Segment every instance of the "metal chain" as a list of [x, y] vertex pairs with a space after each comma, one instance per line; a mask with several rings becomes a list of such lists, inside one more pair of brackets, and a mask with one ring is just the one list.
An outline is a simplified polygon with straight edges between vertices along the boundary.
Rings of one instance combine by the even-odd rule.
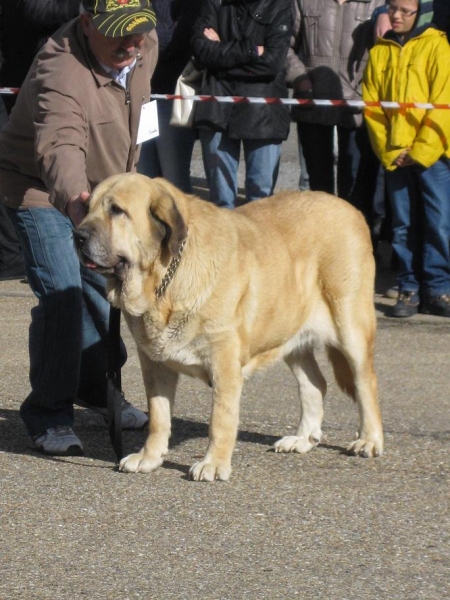
[[161, 283], [155, 290], [155, 295], [156, 299], [160, 299], [164, 294], [167, 287], [172, 280], [180, 262], [181, 258], [187, 239], [188, 238], [184, 238], [179, 247], [178, 255], [172, 258], [170, 262], [169, 266], [163, 278]]

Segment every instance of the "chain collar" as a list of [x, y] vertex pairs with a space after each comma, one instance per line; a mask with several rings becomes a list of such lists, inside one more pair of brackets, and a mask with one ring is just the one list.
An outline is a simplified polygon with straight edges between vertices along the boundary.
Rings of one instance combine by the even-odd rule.
[[169, 285], [173, 278], [181, 260], [182, 254], [184, 250], [187, 239], [187, 237], [182, 240], [182, 241], [179, 247], [178, 255], [173, 257], [170, 262], [167, 270], [162, 280], [160, 285], [155, 289], [155, 296], [157, 300], [161, 298], [164, 294], [167, 287]]

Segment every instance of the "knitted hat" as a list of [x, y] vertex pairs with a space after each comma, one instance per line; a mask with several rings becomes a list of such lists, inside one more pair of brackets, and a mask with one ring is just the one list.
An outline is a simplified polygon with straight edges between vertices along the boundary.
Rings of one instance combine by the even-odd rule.
[[156, 22], [156, 15], [152, 8], [149, 0], [82, 0], [82, 5], [86, 12], [91, 15], [94, 25], [101, 34], [107, 37], [122, 37], [135, 34], [148, 32], [155, 28]]

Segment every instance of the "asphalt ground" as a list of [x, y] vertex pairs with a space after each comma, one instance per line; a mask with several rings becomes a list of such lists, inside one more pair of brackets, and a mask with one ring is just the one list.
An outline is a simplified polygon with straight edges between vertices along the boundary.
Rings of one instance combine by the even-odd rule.
[[[36, 301], [25, 282], [0, 282], [0, 600], [63, 600], [173, 600], [269, 600], [298, 598], [302, 600], [443, 600], [450, 597], [450, 523], [449, 500], [450, 400], [449, 319], [420, 315], [407, 320], [391, 319], [387, 313], [394, 302], [382, 294], [393, 282], [394, 275], [389, 268], [389, 246], [380, 248], [375, 296], [378, 324], [375, 359], [386, 440], [385, 454], [376, 460], [351, 457], [344, 451], [357, 429], [357, 408], [337, 390], [324, 356], [318, 357], [330, 386], [325, 402], [324, 443], [306, 455], [275, 454], [270, 447], [280, 437], [295, 430], [299, 418], [296, 382], [285, 365], [277, 365], [253, 377], [244, 387], [239, 436], [233, 461], [233, 472], [230, 482], [200, 483], [188, 481], [188, 468], [206, 451], [211, 391], [196, 380], [182, 378], [179, 388], [170, 453], [164, 466], [152, 475], [118, 473], [107, 430], [100, 417], [85, 409], [76, 409], [75, 429], [85, 445], [84, 457], [50, 458], [33, 451], [19, 416], [19, 405], [29, 391], [27, 343], [30, 312]], [[136, 350], [128, 332], [123, 330], [130, 357], [123, 371], [123, 386], [128, 399], [145, 410], [146, 405]], [[278, 188], [296, 187], [298, 168], [295, 147], [290, 139], [283, 156]], [[138, 450], [146, 437], [143, 432], [123, 432], [125, 452]], [[197, 149], [192, 168], [199, 191], [204, 187]]]

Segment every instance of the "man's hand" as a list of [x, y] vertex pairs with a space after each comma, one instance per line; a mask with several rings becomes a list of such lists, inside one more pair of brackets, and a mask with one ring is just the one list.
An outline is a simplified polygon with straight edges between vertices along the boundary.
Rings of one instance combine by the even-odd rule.
[[[203, 32], [205, 37], [211, 41], [219, 42], [221, 41], [219, 36], [217, 32], [212, 28], [205, 28]], [[256, 46], [256, 49], [259, 57], [260, 56], [264, 53], [265, 48], [263, 47], [265, 46]]]
[[292, 82], [292, 86], [294, 91], [294, 97], [302, 99], [311, 99], [313, 96], [313, 84], [311, 80], [307, 75], [304, 75], [299, 77]]
[[401, 152], [401, 154], [395, 159], [394, 164], [398, 167], [407, 167], [416, 164], [416, 161], [415, 161], [410, 157], [409, 152], [412, 148], [408, 148]]
[[66, 213], [71, 220], [74, 226], [77, 227], [85, 217], [87, 213], [86, 203], [90, 196], [90, 192], [84, 191], [79, 194], [72, 197], [69, 201], [66, 206]]
[[377, 18], [375, 22], [374, 29], [374, 42], [376, 42], [378, 37], [383, 37], [386, 32], [392, 28], [392, 26], [388, 14], [382, 12]]
[[205, 28], [203, 33], [206, 38], [212, 41], [220, 42], [220, 38], [217, 32], [212, 28]]

